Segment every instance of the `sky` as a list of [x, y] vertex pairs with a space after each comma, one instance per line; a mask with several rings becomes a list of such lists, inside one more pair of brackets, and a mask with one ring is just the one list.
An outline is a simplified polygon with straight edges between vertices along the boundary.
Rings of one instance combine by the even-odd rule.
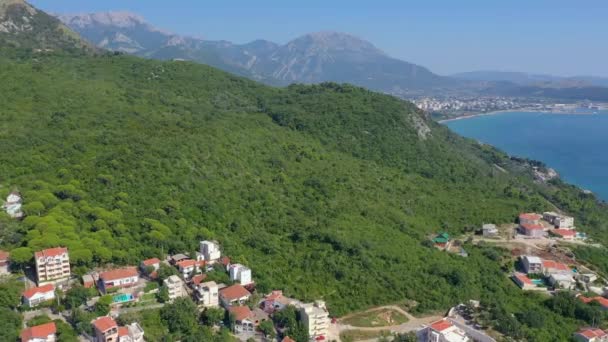
[[224, 0], [220, 1], [186, 0], [30, 0], [32, 4], [44, 10], [55, 13], [80, 13], [115, 10], [126, 10], [141, 15], [152, 25], [175, 33], [213, 40], [226, 40], [241, 44], [256, 39], [264, 39], [284, 43], [305, 33], [330, 30], [349, 33], [369, 41], [391, 56], [425, 66], [437, 73], [445, 75], [458, 72], [478, 70], [520, 71], [564, 76], [587, 75], [608, 77], [608, 0], [376, 0], [370, 1], [348, 0], [311, 0], [301, 1], [279, 0]]

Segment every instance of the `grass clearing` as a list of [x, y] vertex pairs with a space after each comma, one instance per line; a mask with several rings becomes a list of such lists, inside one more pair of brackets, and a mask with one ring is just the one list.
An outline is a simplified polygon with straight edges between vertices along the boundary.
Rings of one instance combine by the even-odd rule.
[[402, 313], [390, 308], [382, 309], [355, 314], [343, 320], [342, 322], [356, 327], [379, 327], [399, 325], [407, 322], [408, 318]]
[[386, 330], [376, 331], [352, 330], [348, 330], [340, 333], [340, 340], [344, 342], [350, 342], [367, 340], [391, 335], [390, 331]]

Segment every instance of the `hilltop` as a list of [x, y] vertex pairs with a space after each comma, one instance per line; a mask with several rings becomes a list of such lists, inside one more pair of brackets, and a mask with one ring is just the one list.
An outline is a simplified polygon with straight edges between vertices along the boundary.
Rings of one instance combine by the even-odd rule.
[[[68, 247], [73, 266], [86, 269], [102, 264], [135, 265], [143, 258], [195, 250], [199, 240], [215, 238], [234, 259], [252, 267], [260, 293], [280, 287], [287, 294], [305, 300], [324, 298], [335, 316], [373, 305], [409, 301], [415, 302], [414, 312], [440, 311], [475, 297], [492, 309], [491, 321], [502, 333], [528, 337], [567, 338], [581, 322], [548, 309], [543, 296], [524, 296], [503, 274], [511, 265], [500, 263], [502, 250], [465, 243], [469, 258], [448, 254], [429, 246], [428, 236], [443, 230], [457, 235], [487, 222], [510, 222], [520, 212], [558, 207], [574, 215], [599, 241], [606, 241], [607, 211], [593, 196], [555, 180], [547, 184], [534, 182], [529, 162], [520, 162], [489, 146], [461, 138], [430, 119], [409, 102], [346, 84], [328, 83], [273, 88], [203, 65], [187, 62], [165, 62], [115, 54], [66, 54], [59, 50], [35, 56], [0, 57], [0, 103], [0, 144], [7, 152], [0, 155], [1, 190], [20, 189], [26, 218], [20, 222], [1, 217], [2, 249], [33, 251], [60, 245]], [[544, 314], [544, 324], [537, 326], [525, 319], [530, 311]], [[43, 37], [35, 28], [28, 37]], [[10, 37], [20, 44], [19, 34]]]

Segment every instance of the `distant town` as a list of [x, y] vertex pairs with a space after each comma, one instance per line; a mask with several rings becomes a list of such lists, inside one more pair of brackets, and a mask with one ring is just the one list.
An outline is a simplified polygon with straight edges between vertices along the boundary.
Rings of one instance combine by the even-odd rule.
[[447, 96], [443, 97], [422, 97], [412, 98], [411, 101], [421, 109], [431, 114], [435, 119], [448, 119], [461, 116], [474, 115], [498, 111], [519, 110], [558, 113], [571, 113], [592, 114], [602, 110], [608, 109], [608, 103], [596, 103], [589, 101], [567, 102], [555, 102], [555, 100], [538, 98], [506, 97], [492, 96]]

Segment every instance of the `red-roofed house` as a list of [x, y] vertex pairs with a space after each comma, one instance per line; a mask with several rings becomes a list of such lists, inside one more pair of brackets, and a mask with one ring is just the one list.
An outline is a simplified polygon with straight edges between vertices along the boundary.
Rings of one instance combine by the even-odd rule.
[[424, 342], [465, 342], [470, 341], [466, 334], [466, 333], [446, 319], [442, 319], [433, 323], [426, 328], [426, 332], [422, 335], [425, 337]]
[[140, 265], [140, 269], [145, 273], [147, 268], [149, 267], [153, 267], [153, 271], [149, 273], [152, 273], [160, 268], [160, 260], [157, 258], [151, 258], [149, 259], [143, 260]]
[[10, 272], [10, 256], [9, 252], [4, 251], [0, 250], [0, 276], [11, 273]]
[[201, 264], [204, 266], [204, 261], [200, 261], [188, 259], [187, 260], [183, 260], [176, 262], [176, 266], [177, 266], [184, 279], [190, 279], [192, 275], [193, 275], [199, 272]]
[[35, 260], [37, 276], [37, 281], [38, 285], [50, 282], [65, 280], [69, 278], [71, 273], [70, 271], [69, 256], [67, 248], [61, 247], [57, 247], [35, 252]]
[[251, 297], [251, 293], [240, 284], [236, 284], [231, 286], [224, 288], [219, 291], [219, 297], [222, 304], [226, 309], [232, 305], [238, 305], [243, 304]]
[[53, 284], [47, 284], [42, 286], [38, 287], [31, 288], [24, 291], [22, 295], [23, 304], [30, 307], [34, 307], [44, 302], [50, 301], [55, 299], [55, 289]]
[[27, 328], [22, 331], [20, 335], [22, 342], [56, 342], [56, 334], [57, 330], [54, 322], [50, 322], [45, 324], [35, 326]]
[[276, 311], [279, 311], [286, 307], [286, 301], [284, 297], [282, 291], [278, 290], [273, 291], [264, 298], [264, 306], [263, 306], [265, 311], [270, 314]]
[[539, 225], [542, 218], [542, 216], [538, 214], [534, 213], [523, 213], [519, 215], [519, 224], [522, 225]]
[[550, 231], [550, 234], [556, 237], [566, 240], [573, 240], [576, 236], [576, 230], [570, 229], [554, 229]]
[[551, 260], [543, 260], [542, 262], [543, 272], [547, 275], [558, 273], [570, 273], [571, 269], [565, 264]]
[[124, 327], [118, 327], [118, 334], [119, 338], [118, 342], [144, 342], [144, 332], [140, 325], [136, 322]]
[[255, 332], [255, 326], [253, 321], [251, 317], [252, 313], [248, 306], [232, 306], [228, 308], [228, 310], [235, 320], [233, 331], [238, 334], [245, 332]]
[[514, 273], [512, 276], [513, 281], [523, 290], [532, 290], [536, 288], [536, 285], [532, 282], [530, 278], [523, 274], [519, 273]]
[[112, 317], [108, 316], [104, 316], [96, 319], [91, 322], [93, 326], [94, 330], [95, 338], [95, 342], [118, 342], [119, 340], [118, 326], [116, 322]]
[[128, 287], [133, 286], [137, 284], [139, 280], [139, 275], [137, 271], [136, 267], [124, 267], [126, 268], [117, 269], [104, 272], [100, 274], [99, 279], [99, 287], [101, 291], [105, 293], [109, 288], [116, 287]]
[[600, 329], [596, 328], [586, 328], [581, 330], [574, 334], [574, 338], [576, 341], [587, 342], [604, 342], [608, 341], [608, 333]]
[[604, 298], [605, 297], [598, 296], [591, 298], [583, 296], [578, 296], [577, 298], [584, 303], [598, 302], [602, 308], [602, 309], [607, 310], [608, 310], [608, 299]]
[[525, 235], [530, 237], [539, 238], [545, 236], [545, 232], [543, 226], [539, 224], [524, 224], [520, 225], [520, 232]]

